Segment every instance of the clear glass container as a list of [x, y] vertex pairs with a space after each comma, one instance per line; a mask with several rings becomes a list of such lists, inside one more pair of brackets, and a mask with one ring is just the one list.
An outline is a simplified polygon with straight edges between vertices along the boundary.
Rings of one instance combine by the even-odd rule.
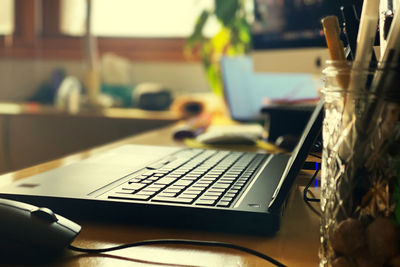
[[321, 184], [321, 229], [320, 267], [325, 266], [400, 266], [399, 234], [400, 216], [400, 111], [400, 72], [396, 66], [385, 67], [387, 64], [379, 63], [374, 67], [361, 69], [357, 63], [353, 63], [353, 68], [349, 63], [330, 61], [324, 71], [325, 85], [323, 91], [325, 115], [323, 125], [323, 146]]

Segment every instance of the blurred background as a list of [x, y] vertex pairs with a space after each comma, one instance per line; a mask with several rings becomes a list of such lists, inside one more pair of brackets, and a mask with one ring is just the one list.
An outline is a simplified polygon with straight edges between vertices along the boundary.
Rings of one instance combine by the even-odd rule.
[[[15, 170], [113, 141], [149, 130], [181, 122], [183, 126], [170, 137], [176, 139], [195, 138], [201, 132], [210, 129], [209, 125], [225, 124], [229, 126], [246, 123], [257, 128], [256, 138], [274, 143], [280, 136], [288, 134], [298, 137], [320, 96], [321, 72], [328, 55], [320, 19], [324, 16], [355, 9], [346, 1], [310, 0], [125, 0], [0, 0], [0, 172]], [[292, 110], [291, 105], [304, 105], [304, 119], [296, 108]], [[241, 126], [241, 134], [247, 135], [250, 128]], [[290, 114], [285, 113], [282, 106], [289, 107]], [[232, 133], [232, 128], [227, 127], [224, 133]], [[227, 136], [219, 132], [221, 142]], [[235, 131], [235, 137], [242, 137]], [[346, 8], [340, 9], [342, 3]]]
[[[195, 115], [204, 111], [204, 104], [221, 108], [222, 82], [218, 62], [221, 55], [245, 54], [250, 50], [250, 24], [253, 0], [112, 0], [0, 0], [0, 172], [18, 169], [151, 129], [168, 125], [188, 116]], [[188, 113], [180, 107], [189, 102], [194, 102]]]
[[[153, 82], [161, 84], [175, 93], [202, 92], [211, 90], [199, 56], [189, 56], [184, 52], [187, 39], [193, 32], [201, 11], [214, 9], [215, 2], [211, 0], [149, 0], [145, 1], [135, 0], [95, 0], [91, 3], [90, 26], [90, 34], [95, 37], [95, 47], [98, 66], [108, 66], [108, 73], [119, 73], [119, 84], [124, 85], [136, 85], [142, 82]], [[55, 70], [63, 71], [65, 75], [73, 75], [83, 82], [87, 65], [87, 54], [85, 54], [85, 38], [88, 1], [84, 0], [0, 0], [0, 79], [0, 101], [25, 101], [35, 96], [43, 83], [51, 78]], [[215, 17], [208, 19], [203, 31], [205, 37], [211, 37], [219, 32], [221, 25]], [[244, 1], [250, 9], [253, 1]], [[107, 60], [102, 60], [104, 55], [109, 55]], [[34, 98], [40, 101], [46, 100]]]

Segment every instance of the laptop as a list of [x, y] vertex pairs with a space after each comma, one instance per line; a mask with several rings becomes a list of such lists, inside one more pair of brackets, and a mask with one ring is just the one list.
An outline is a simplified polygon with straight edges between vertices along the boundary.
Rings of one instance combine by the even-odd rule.
[[263, 235], [272, 235], [279, 230], [280, 222], [286, 199], [314, 141], [320, 132], [322, 119], [322, 101], [316, 107], [297, 146], [290, 156], [282, 154], [262, 154], [232, 151], [139, 145], [125, 145], [71, 164], [20, 180], [0, 189], [0, 197], [12, 199], [50, 208], [55, 212], [71, 219], [108, 220], [128, 223], [240, 233]]
[[251, 56], [240, 56], [230, 57], [226, 56], [221, 58], [220, 66], [224, 85], [223, 88], [226, 101], [229, 109], [230, 115], [234, 120], [241, 121], [256, 121], [265, 119], [265, 114], [261, 114], [260, 110], [265, 107], [274, 105], [274, 103], [295, 103], [297, 106], [301, 104], [306, 104], [310, 102], [317, 102], [319, 97], [316, 84], [311, 74], [303, 73], [292, 73], [254, 72], [253, 67], [253, 62]]

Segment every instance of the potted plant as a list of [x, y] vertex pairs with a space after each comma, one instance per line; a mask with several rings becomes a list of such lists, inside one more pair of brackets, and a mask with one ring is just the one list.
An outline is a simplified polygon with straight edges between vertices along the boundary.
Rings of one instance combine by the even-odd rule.
[[[196, 51], [200, 56], [206, 71], [206, 75], [213, 92], [218, 95], [222, 95], [222, 80], [219, 62], [222, 56], [242, 55], [248, 53], [251, 47], [251, 35], [250, 30], [249, 15], [246, 10], [246, 3], [249, 0], [214, 0], [215, 4], [213, 9], [203, 10], [197, 20], [192, 34], [187, 38], [186, 45], [186, 53], [192, 54]], [[214, 16], [217, 18], [221, 26], [220, 30], [216, 34], [210, 38], [205, 37], [203, 31], [207, 21]]]

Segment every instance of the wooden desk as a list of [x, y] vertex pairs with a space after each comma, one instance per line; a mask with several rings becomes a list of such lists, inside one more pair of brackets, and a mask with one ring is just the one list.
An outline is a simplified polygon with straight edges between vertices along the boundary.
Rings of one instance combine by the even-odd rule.
[[[319, 230], [319, 218], [304, 203], [301, 196], [302, 188], [301, 184], [310, 175], [302, 173], [290, 198], [282, 220], [281, 229], [274, 237], [243, 236], [231, 234], [213, 233], [200, 231], [169, 229], [159, 227], [135, 226], [121, 224], [101, 223], [86, 221], [77, 221], [82, 227], [82, 231], [74, 241], [74, 245], [81, 247], [94, 248], [101, 248], [143, 240], [167, 238], [205, 240], [212, 240], [232, 243], [254, 249], [278, 260], [288, 266], [318, 266]], [[267, 262], [254, 256], [228, 249], [209, 247], [179, 246], [146, 246], [126, 249], [100, 256], [85, 255], [68, 251], [54, 262], [53, 266], [270, 266]], [[72, 162], [80, 160], [89, 156], [122, 144], [131, 143], [162, 145], [182, 145], [171, 140], [172, 126], [142, 134], [94, 149], [19, 171], [0, 176], [0, 186], [25, 177]]]
[[81, 110], [77, 113], [69, 113], [50, 106], [43, 106], [35, 104], [21, 103], [0, 103], [0, 174], [32, 166], [87, 149], [93, 148], [122, 138], [175, 123], [181, 118], [171, 111], [145, 111], [137, 109], [105, 108], [106, 109]]

